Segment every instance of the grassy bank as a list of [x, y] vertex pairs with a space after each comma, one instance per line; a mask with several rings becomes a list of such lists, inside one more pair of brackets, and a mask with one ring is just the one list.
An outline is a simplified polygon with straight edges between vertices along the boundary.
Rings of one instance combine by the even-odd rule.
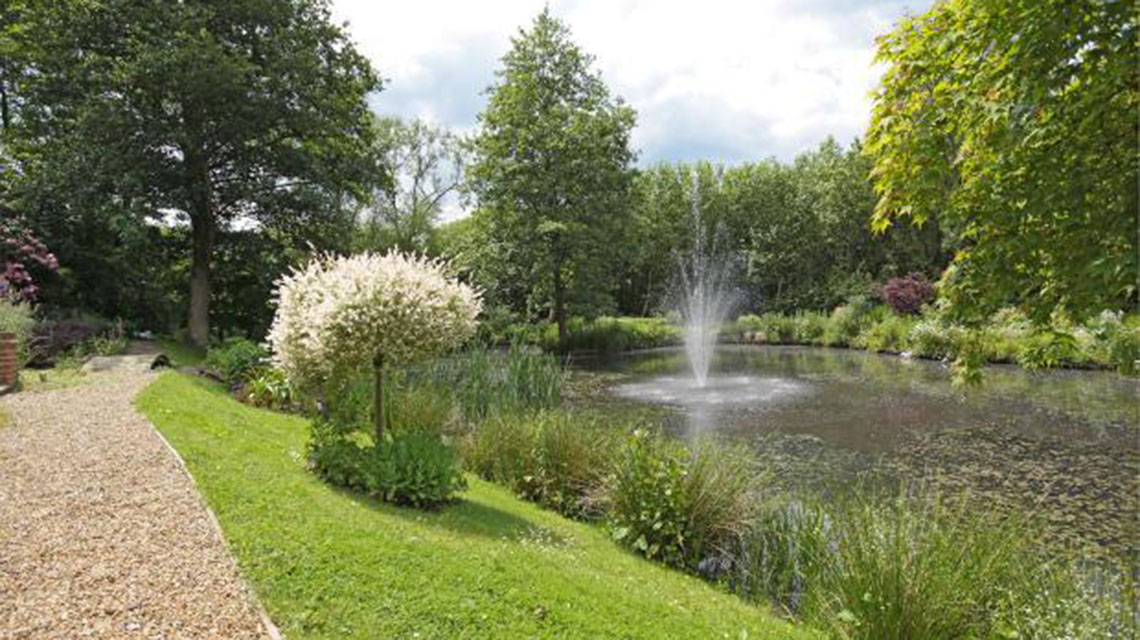
[[219, 520], [245, 574], [249, 577], [273, 619], [288, 637], [593, 637], [796, 638], [813, 636], [699, 580], [656, 565], [621, 550], [601, 531], [517, 500], [506, 491], [474, 478], [460, 502], [435, 513], [387, 506], [328, 486], [306, 471], [303, 456], [308, 429], [306, 420], [240, 405], [215, 385], [167, 372], [138, 397], [138, 406], [182, 454]]

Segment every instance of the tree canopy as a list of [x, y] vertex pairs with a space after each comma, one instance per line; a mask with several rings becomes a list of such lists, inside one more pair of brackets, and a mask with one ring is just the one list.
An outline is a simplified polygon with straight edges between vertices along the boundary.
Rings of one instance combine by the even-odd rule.
[[1010, 302], [1018, 303], [1042, 322], [1058, 307], [1076, 318], [1135, 305], [1140, 271], [1137, 237], [1140, 220], [1137, 140], [1140, 136], [1140, 65], [1137, 14], [1133, 3], [1096, 0], [945, 0], [924, 14], [904, 21], [879, 41], [878, 60], [889, 65], [875, 100], [867, 144], [879, 200], [873, 217], [879, 230], [902, 218], [920, 225], [941, 223], [951, 236], [955, 260], [943, 280], [942, 292], [962, 315], [978, 317]]
[[623, 235], [629, 217], [628, 198], [634, 155], [628, 142], [635, 119], [633, 110], [611, 94], [598, 73], [592, 69], [592, 58], [573, 43], [566, 26], [544, 9], [531, 26], [512, 40], [512, 48], [503, 58], [496, 82], [489, 90], [488, 105], [479, 118], [480, 129], [472, 144], [473, 160], [468, 172], [471, 191], [477, 196], [479, 228], [523, 271], [519, 275], [529, 287], [529, 305], [549, 309], [564, 338], [570, 305], [588, 303], [579, 310], [606, 308], [616, 258], [612, 243]]
[[365, 96], [381, 87], [378, 77], [341, 28], [331, 22], [326, 0], [240, 1], [220, 3], [203, 1], [111, 0], [99, 3], [72, 1], [27, 4], [17, 13], [21, 28], [7, 36], [21, 53], [18, 70], [0, 69], [11, 109], [9, 141], [26, 177], [22, 208], [48, 225], [102, 216], [101, 226], [136, 226], [148, 219], [182, 218], [191, 224], [189, 336], [200, 345], [208, 340], [211, 269], [217, 242], [234, 222], [301, 234], [346, 217], [346, 201], [359, 193], [378, 173], [370, 148], [373, 124]]

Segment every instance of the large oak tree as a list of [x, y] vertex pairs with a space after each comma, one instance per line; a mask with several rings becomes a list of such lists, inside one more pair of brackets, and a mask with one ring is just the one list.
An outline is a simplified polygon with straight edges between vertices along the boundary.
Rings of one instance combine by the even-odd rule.
[[348, 210], [346, 199], [363, 192], [378, 173], [370, 148], [373, 131], [366, 95], [380, 88], [379, 78], [342, 29], [331, 22], [326, 0], [188, 0], [174, 3], [166, 0], [57, 0], [27, 4], [19, 13], [21, 28], [13, 32], [20, 69], [3, 73], [12, 133], [6, 134], [32, 192], [53, 192], [53, 216], [97, 208], [114, 209], [121, 220], [180, 217], [191, 223], [192, 255], [188, 327], [192, 341], [204, 345], [210, 336], [211, 260], [221, 231], [237, 221], [243, 228], [276, 228], [286, 232], [319, 226]]

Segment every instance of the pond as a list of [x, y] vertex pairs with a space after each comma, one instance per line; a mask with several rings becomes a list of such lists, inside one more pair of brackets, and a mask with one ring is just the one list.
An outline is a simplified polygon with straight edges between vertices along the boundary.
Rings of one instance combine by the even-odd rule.
[[684, 439], [710, 433], [752, 444], [780, 482], [793, 485], [839, 480], [872, 468], [911, 478], [946, 491], [966, 491], [993, 504], [1019, 504], [1043, 515], [1050, 531], [1063, 542], [1135, 554], [1140, 479], [1140, 381], [1105, 371], [1062, 371], [1028, 372], [1013, 366], [990, 366], [982, 389], [961, 391], [951, 385], [948, 367], [941, 363], [838, 348], [722, 346], [716, 351], [707, 386], [696, 386], [682, 350], [671, 349], [636, 352], [613, 358], [578, 361], [578, 368], [608, 373], [612, 381], [600, 398], [607, 401], [666, 406], [666, 428]]

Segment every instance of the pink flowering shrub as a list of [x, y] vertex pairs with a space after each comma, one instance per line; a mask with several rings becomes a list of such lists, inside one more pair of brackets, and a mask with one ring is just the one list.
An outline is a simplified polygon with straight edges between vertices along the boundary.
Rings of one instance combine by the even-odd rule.
[[423, 257], [392, 252], [384, 255], [368, 254], [318, 259], [284, 277], [278, 284], [277, 312], [268, 337], [275, 362], [291, 380], [301, 384], [318, 383], [372, 367], [378, 359], [394, 365], [409, 362], [461, 346], [473, 335], [481, 308], [480, 296], [474, 289], [455, 280], [444, 263]]
[[30, 269], [39, 268], [51, 272], [58, 271], [58, 262], [53, 253], [17, 220], [0, 221], [0, 297], [19, 302], [33, 302], [39, 294], [39, 288], [34, 281]]

